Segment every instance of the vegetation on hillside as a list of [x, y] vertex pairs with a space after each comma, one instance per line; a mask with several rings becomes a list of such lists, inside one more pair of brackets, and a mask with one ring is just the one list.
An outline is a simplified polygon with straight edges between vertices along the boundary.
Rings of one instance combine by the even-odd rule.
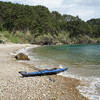
[[[65, 14], [63, 15], [56, 11], [51, 12], [45, 7], [40, 5], [36, 6], [22, 5], [18, 4], [14, 4], [10, 2], [4, 2], [0, 1], [0, 34], [7, 39], [7, 41], [15, 42], [18, 43], [18, 42], [23, 43], [32, 43], [43, 44], [47, 45], [48, 44], [65, 43], [65, 44], [70, 43], [82, 43], [82, 39], [84, 36], [86, 40], [87, 38], [87, 37], [90, 42], [94, 39], [98, 39], [99, 42], [100, 38], [100, 19], [92, 19], [86, 22], [82, 20], [77, 16], [73, 16]], [[84, 40], [83, 41], [84, 43]]]

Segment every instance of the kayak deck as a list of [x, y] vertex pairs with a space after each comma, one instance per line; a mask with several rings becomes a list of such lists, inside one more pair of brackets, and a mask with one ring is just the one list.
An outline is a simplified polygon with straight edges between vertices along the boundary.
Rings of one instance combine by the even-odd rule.
[[64, 71], [68, 69], [69, 68], [61, 68], [59, 69], [56, 68], [52, 69], [48, 70], [48, 69], [36, 71], [37, 72], [32, 72], [28, 73], [24, 71], [21, 71], [19, 72], [23, 77], [36, 76], [49, 75], [57, 74]]

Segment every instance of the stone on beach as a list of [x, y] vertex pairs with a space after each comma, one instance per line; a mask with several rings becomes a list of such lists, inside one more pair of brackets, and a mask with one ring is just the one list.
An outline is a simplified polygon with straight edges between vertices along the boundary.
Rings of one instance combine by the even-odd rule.
[[19, 60], [30, 60], [27, 55], [23, 53], [20, 53], [16, 55], [15, 58]]

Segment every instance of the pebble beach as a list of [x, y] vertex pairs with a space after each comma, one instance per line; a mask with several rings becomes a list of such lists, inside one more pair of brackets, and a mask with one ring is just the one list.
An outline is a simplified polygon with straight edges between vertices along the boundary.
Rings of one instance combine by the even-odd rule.
[[[82, 85], [80, 81], [76, 79], [65, 77], [63, 77], [59, 75], [44, 76], [28, 77], [24, 78], [17, 72], [22, 71], [26, 71], [28, 72], [37, 71], [33, 68], [34, 67], [27, 64], [19, 62], [15, 59], [15, 55], [11, 55], [11, 53], [12, 53], [19, 50], [20, 49], [28, 47], [36, 47], [36, 45], [24, 44], [0, 44], [0, 100], [88, 100], [86, 97], [82, 96], [77, 88], [80, 85]], [[56, 81], [52, 81], [52, 79], [54, 80]]]

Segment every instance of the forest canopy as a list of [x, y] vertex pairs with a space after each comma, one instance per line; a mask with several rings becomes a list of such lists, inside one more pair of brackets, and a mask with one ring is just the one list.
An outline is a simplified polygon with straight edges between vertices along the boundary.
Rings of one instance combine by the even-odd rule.
[[[47, 39], [49, 36], [49, 41], [52, 41], [52, 39], [59, 41], [63, 41], [63, 42], [67, 40], [67, 38], [71, 38], [75, 37], [88, 35], [90, 37], [95, 38], [99, 38], [100, 36], [100, 19], [93, 19], [89, 20], [86, 22], [82, 20], [77, 16], [73, 16], [65, 14], [63, 15], [62, 16], [59, 12], [55, 11], [50, 12], [49, 9], [44, 6], [39, 5], [37, 6], [33, 6], [17, 4], [14, 4], [10, 2], [4, 2], [0, 1], [0, 30], [1, 32], [5, 31], [9, 31], [9, 33], [13, 33], [13, 34], [17, 32], [18, 31], [24, 34], [29, 34], [32, 36], [30, 37], [37, 38], [35, 37], [41, 38], [46, 36]], [[34, 40], [35, 42], [35, 39]]]

